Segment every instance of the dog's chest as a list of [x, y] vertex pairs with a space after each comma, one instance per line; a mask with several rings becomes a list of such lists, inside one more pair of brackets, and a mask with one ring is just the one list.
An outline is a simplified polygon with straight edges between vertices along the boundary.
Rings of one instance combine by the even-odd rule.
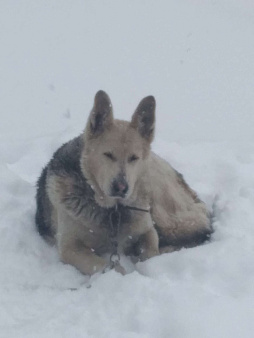
[[98, 254], [110, 253], [112, 250], [112, 242], [117, 241], [119, 250], [120, 252], [124, 251], [126, 247], [128, 247], [136, 242], [138, 238], [137, 234], [135, 231], [135, 227], [133, 227], [136, 221], [135, 212], [119, 205], [118, 209], [112, 208], [105, 210], [100, 210], [100, 213], [95, 216], [91, 217], [89, 221], [90, 227], [86, 231], [85, 241], [87, 246], [88, 246]]

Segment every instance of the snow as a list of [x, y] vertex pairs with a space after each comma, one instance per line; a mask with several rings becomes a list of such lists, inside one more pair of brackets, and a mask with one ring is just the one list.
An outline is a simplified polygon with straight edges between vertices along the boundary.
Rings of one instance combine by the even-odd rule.
[[[39, 338], [43, 337], [178, 338], [248, 338], [253, 336], [254, 324], [254, 119], [253, 89], [254, 85], [254, 46], [253, 42], [254, 22], [254, 5], [252, 0], [202, 0], [138, 1], [96, 0], [90, 1], [22, 0], [18, 2], [11, 0], [0, 3], [0, 173], [0, 337]], [[156, 139], [152, 148], [171, 163], [186, 179], [210, 208], [215, 204], [214, 234], [210, 243], [191, 249], [186, 249], [151, 259], [134, 267], [125, 257], [121, 258], [129, 273], [125, 277], [113, 271], [87, 278], [71, 267], [60, 262], [55, 248], [51, 248], [39, 237], [34, 226], [35, 200], [35, 183], [43, 167], [57, 148], [64, 142], [79, 134], [84, 128], [95, 94], [100, 89], [107, 91], [112, 100], [116, 117], [129, 120], [140, 99], [148, 95], [155, 95], [157, 102]]]

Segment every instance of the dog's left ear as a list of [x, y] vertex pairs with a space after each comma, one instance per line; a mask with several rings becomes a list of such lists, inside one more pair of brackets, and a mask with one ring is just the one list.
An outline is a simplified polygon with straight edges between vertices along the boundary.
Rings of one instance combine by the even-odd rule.
[[113, 121], [113, 111], [111, 102], [109, 97], [106, 92], [105, 92], [101, 90], [96, 93], [94, 101], [94, 105], [91, 112], [89, 117], [87, 126], [87, 130], [90, 136], [96, 136], [100, 134], [110, 127], [112, 125]]
[[148, 96], [141, 100], [141, 101], [138, 106], [132, 117], [131, 124], [133, 128], [137, 129], [141, 136], [146, 139], [149, 143], [151, 143], [154, 137], [155, 121], [155, 112], [156, 102], [154, 97], [152, 96]]

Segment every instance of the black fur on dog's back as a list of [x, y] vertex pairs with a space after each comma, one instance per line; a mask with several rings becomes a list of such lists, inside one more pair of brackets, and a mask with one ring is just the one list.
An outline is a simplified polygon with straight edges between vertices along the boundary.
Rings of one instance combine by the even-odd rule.
[[45, 167], [42, 172], [37, 182], [37, 191], [36, 196], [37, 208], [35, 217], [36, 225], [38, 231], [41, 236], [45, 238], [49, 238], [53, 237], [49, 212], [50, 208], [49, 206], [50, 202], [48, 196], [47, 197], [46, 187], [47, 167]]
[[64, 144], [58, 149], [54, 153], [52, 158], [45, 168], [43, 169], [41, 174], [37, 182], [37, 187], [36, 200], [37, 208], [35, 218], [36, 226], [39, 233], [42, 237], [51, 241], [54, 241], [54, 229], [52, 228], [51, 211], [52, 210], [50, 201], [46, 190], [47, 186], [47, 176], [54, 174], [60, 176], [69, 175], [73, 175], [78, 177], [82, 180], [84, 180], [81, 172], [80, 165], [80, 159], [81, 153], [83, 146], [83, 139], [79, 136], [68, 142]]

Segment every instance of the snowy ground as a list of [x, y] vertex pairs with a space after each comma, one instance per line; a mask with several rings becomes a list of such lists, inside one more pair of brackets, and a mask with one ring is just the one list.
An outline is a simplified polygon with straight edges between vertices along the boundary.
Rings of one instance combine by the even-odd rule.
[[[11, 0], [0, 3], [0, 192], [0, 338], [75, 337], [146, 338], [253, 338], [254, 322], [254, 94], [254, 6], [251, 0], [226, 0], [104, 1]], [[85, 124], [95, 92], [99, 89], [105, 89], [111, 97], [117, 118], [129, 119], [139, 100], [145, 95], [154, 94], [157, 100], [157, 134], [153, 149], [177, 167], [210, 208], [216, 200], [215, 232], [210, 243], [199, 247], [156, 257], [133, 268], [129, 262], [124, 262], [131, 272], [124, 277], [112, 271], [89, 279], [78, 273], [75, 269], [60, 263], [55, 249], [47, 246], [37, 234], [34, 227], [35, 200], [35, 182], [42, 168], [59, 145], [81, 132]]]

